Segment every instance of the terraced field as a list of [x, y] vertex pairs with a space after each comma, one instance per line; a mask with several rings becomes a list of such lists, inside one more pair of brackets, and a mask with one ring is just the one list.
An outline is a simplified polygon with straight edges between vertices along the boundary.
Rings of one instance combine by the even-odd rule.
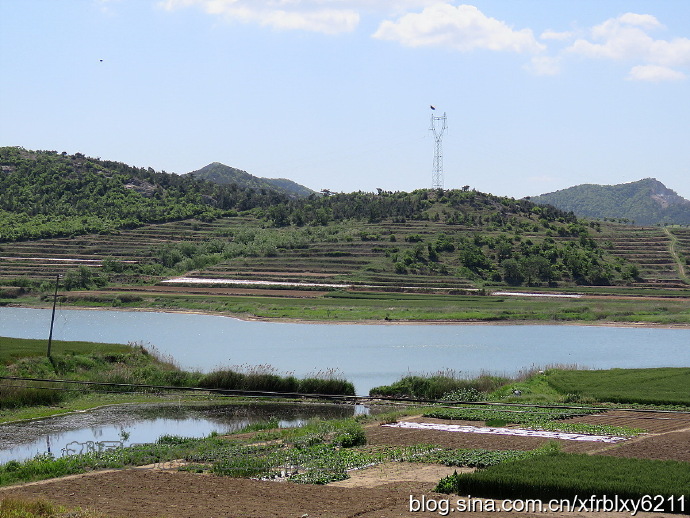
[[[279, 249], [275, 256], [243, 258], [234, 259], [194, 273], [190, 276], [199, 278], [256, 280], [301, 283], [315, 283], [344, 284], [360, 286], [372, 285], [390, 288], [412, 286], [424, 288], [455, 289], [475, 288], [471, 281], [440, 273], [436, 275], [395, 274], [391, 270], [392, 261], [386, 255], [412, 246], [404, 240], [412, 235], [419, 235], [425, 240], [431, 240], [441, 226], [448, 235], [458, 230], [452, 226], [436, 224], [431, 228], [429, 222], [412, 222], [405, 225], [388, 225], [384, 234], [381, 225], [365, 224], [359, 226], [356, 232], [346, 230], [328, 241], [316, 241], [295, 249]], [[395, 236], [395, 241], [391, 242], [391, 236]]]
[[[392, 257], [421, 243], [433, 241], [441, 233], [451, 237], [475, 235], [496, 236], [500, 233], [464, 225], [454, 225], [436, 221], [410, 221], [403, 223], [365, 223], [320, 227], [265, 229], [261, 221], [250, 217], [222, 218], [211, 223], [189, 220], [147, 226], [110, 235], [91, 235], [0, 244], [0, 281], [21, 278], [49, 280], [83, 266], [99, 268], [107, 261], [144, 265], [153, 263], [164, 246], [177, 243], [201, 243], [216, 240], [237, 243], [250, 243], [242, 254], [193, 271], [185, 272], [185, 276], [200, 279], [226, 279], [279, 282], [302, 284], [313, 283], [348, 285], [362, 287], [373, 286], [389, 290], [409, 288], [450, 291], [476, 288], [474, 281], [455, 275], [460, 262], [449, 253], [442, 266], [430, 265], [428, 271], [402, 274], [394, 272]], [[632, 286], [642, 288], [688, 288], [678, 266], [690, 256], [690, 228], [662, 229], [603, 223], [600, 232], [591, 232], [600, 246], [614, 255], [639, 266], [640, 276]], [[113, 281], [123, 284], [159, 282], [164, 279], [153, 270], [150, 275], [115, 275]], [[522, 232], [522, 239], [540, 242], [545, 236], [537, 232]], [[565, 241], [571, 238], [553, 236], [554, 241]]]
[[[615, 255], [639, 266], [640, 279], [632, 285], [638, 287], [686, 288], [680, 273], [675, 259], [671, 252], [671, 238], [663, 228], [653, 227], [639, 227], [609, 223], [602, 227], [602, 232], [597, 235], [597, 239], [602, 247], [608, 250]], [[684, 245], [685, 249], [690, 253], [690, 229], [673, 229], [672, 231]]]

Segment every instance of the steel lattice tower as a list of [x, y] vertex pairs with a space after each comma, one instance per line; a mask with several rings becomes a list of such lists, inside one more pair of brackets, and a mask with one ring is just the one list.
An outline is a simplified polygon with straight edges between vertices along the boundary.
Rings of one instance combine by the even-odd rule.
[[[447, 128], [447, 122], [446, 113], [444, 112], [443, 116], [435, 116], [432, 112], [430, 130], [433, 132], [435, 140], [435, 150], [432, 174], [432, 189], [444, 189], [443, 159], [442, 144], [442, 138], [444, 133]], [[431, 110], [435, 110], [433, 106]]]

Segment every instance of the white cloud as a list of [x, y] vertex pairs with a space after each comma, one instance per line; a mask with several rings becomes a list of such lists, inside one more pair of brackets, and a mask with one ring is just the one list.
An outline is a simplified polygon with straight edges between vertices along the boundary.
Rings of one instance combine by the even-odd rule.
[[630, 13], [625, 13], [617, 19], [611, 19], [621, 23], [634, 26], [638, 26], [646, 29], [665, 28], [653, 15]]
[[567, 40], [573, 37], [573, 32], [559, 32], [551, 30], [546, 30], [540, 35], [540, 39], [547, 40]]
[[628, 76], [628, 80], [645, 81], [656, 82], [665, 81], [682, 80], [686, 78], [685, 74], [676, 70], [667, 67], [656, 65], [640, 65], [632, 68]]
[[656, 81], [684, 78], [683, 73], [668, 67], [690, 66], [690, 38], [676, 38], [672, 40], [654, 39], [647, 31], [665, 28], [653, 15], [627, 13], [617, 18], [610, 19], [591, 29], [590, 39], [578, 38], [565, 52], [592, 58], [598, 58], [642, 63], [632, 69], [628, 78], [647, 80], [653, 76]]
[[475, 49], [485, 49], [497, 51], [528, 52], [537, 52], [546, 48], [535, 40], [531, 29], [514, 30], [502, 21], [486, 16], [474, 6], [466, 5], [455, 6], [448, 4], [435, 4], [425, 8], [422, 12], [405, 14], [395, 21], [383, 21], [373, 36], [378, 39], [396, 41], [409, 47], [432, 46], [449, 48], [460, 51], [471, 51]]
[[170, 11], [183, 8], [198, 7], [208, 14], [221, 16], [229, 21], [237, 21], [243, 23], [252, 23], [277, 29], [286, 30], [301, 30], [331, 34], [335, 34], [353, 31], [358, 26], [360, 18], [358, 12], [351, 8], [339, 7], [325, 7], [325, 5], [341, 5], [345, 2], [325, 2], [321, 0], [163, 0], [158, 3], [159, 8]]

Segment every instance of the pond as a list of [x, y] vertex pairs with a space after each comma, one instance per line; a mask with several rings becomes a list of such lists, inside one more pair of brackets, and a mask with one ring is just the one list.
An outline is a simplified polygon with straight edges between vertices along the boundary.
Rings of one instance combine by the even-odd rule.
[[205, 437], [214, 432], [221, 434], [236, 431], [250, 424], [275, 418], [281, 427], [298, 426], [313, 418], [344, 418], [363, 413], [369, 413], [369, 408], [361, 405], [272, 403], [250, 404], [191, 404], [171, 403], [167, 404], [144, 404], [109, 406], [85, 412], [75, 413], [44, 419], [0, 425], [0, 464], [13, 460], [25, 460], [40, 454], [50, 453], [57, 457], [67, 453], [79, 453], [141, 443], [155, 442], [161, 435], [175, 435], [185, 437]]
[[[511, 325], [307, 324], [245, 321], [227, 317], [196, 314], [61, 309], [56, 313], [54, 340], [76, 340], [118, 343], [138, 342], [153, 346], [160, 352], [173, 358], [182, 368], [209, 371], [219, 367], [271, 365], [283, 373], [305, 376], [334, 369], [355, 384], [357, 394], [366, 395], [371, 387], [392, 382], [409, 373], [426, 373], [449, 369], [464, 376], [473, 376], [484, 372], [511, 375], [526, 368], [556, 364], [571, 364], [592, 368], [680, 367], [690, 365], [690, 329], [680, 329], [560, 325]], [[0, 336], [27, 338], [47, 338], [50, 322], [50, 310], [0, 307]]]

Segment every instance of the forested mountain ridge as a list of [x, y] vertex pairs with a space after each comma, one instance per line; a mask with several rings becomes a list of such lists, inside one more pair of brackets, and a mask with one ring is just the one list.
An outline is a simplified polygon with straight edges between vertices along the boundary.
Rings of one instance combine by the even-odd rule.
[[195, 177], [223, 185], [231, 184], [235, 184], [241, 187], [256, 189], [271, 189], [280, 192], [289, 196], [306, 197], [314, 193], [314, 191], [291, 180], [283, 178], [271, 179], [273, 178], [262, 178], [254, 176], [242, 170], [218, 162], [214, 162], [198, 170], [187, 173]]
[[150, 168], [136, 168], [123, 163], [88, 157], [80, 153], [70, 155], [53, 151], [32, 151], [17, 147], [1, 147], [0, 152], [0, 241], [8, 241], [90, 233], [105, 233], [122, 228], [131, 228], [144, 224], [192, 218], [211, 220], [234, 211], [239, 211], [268, 206], [287, 201], [287, 196], [274, 190], [241, 188], [235, 185], [220, 185], [186, 176], [154, 171]]
[[551, 205], [560, 209], [574, 212], [577, 216], [601, 219], [627, 220], [639, 225], [690, 224], [690, 201], [683, 198], [653, 177], [634, 182], [614, 185], [584, 184], [530, 198], [532, 202]]

